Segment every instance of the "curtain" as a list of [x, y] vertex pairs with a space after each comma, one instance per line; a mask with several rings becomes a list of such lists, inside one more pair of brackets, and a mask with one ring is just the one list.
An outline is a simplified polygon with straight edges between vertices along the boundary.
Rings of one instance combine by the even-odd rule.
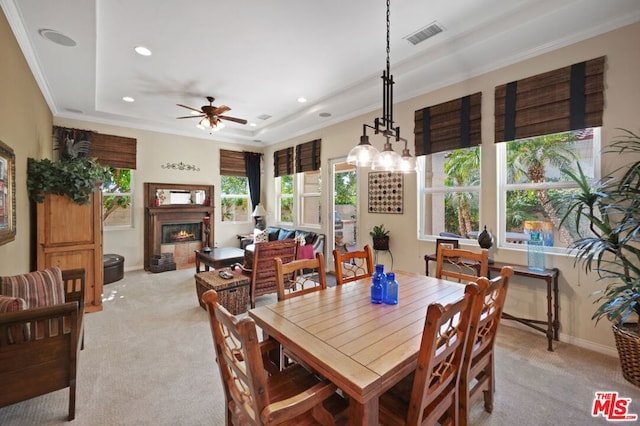
[[602, 126], [605, 57], [603, 56], [498, 86], [495, 89], [495, 143], [500, 142], [582, 129]]
[[473, 94], [415, 111], [414, 116], [415, 156], [428, 155], [439, 152], [480, 145], [481, 141], [481, 91]]
[[248, 152], [244, 152], [245, 169], [248, 180], [251, 202], [254, 207], [260, 203], [261, 191], [261, 162], [262, 154], [253, 152]]
[[297, 145], [295, 151], [296, 156], [295, 161], [296, 164], [295, 171], [297, 173], [320, 170], [321, 140], [320, 138], [312, 141]]

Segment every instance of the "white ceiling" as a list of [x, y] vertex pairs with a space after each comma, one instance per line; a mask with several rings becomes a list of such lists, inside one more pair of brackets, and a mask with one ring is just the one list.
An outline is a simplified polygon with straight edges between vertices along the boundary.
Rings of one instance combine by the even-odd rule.
[[[272, 144], [382, 107], [381, 73], [385, 66], [386, 34], [385, 1], [357, 0], [187, 1], [149, 0], [0, 0], [2, 7], [54, 116], [246, 144]], [[635, 22], [640, 21], [640, 0], [393, 0], [391, 6], [391, 71], [395, 78], [394, 99], [398, 102], [471, 77]], [[176, 120], [190, 112], [175, 105], [181, 103], [198, 108], [207, 104], [205, 96], [215, 96], [214, 105], [227, 104], [232, 110], [226, 114], [253, 122], [255, 127], [226, 122], [226, 127], [213, 135], [194, 127], [198, 119]], [[402, 38], [436, 21], [445, 31], [415, 46]], [[76, 41], [76, 47], [60, 46], [38, 35], [41, 29], [54, 29]], [[150, 57], [139, 56], [133, 49], [141, 44], [154, 52]], [[122, 102], [123, 95], [135, 98], [135, 103]], [[309, 100], [303, 105], [296, 101], [301, 95]], [[330, 113], [331, 117], [321, 117], [319, 113]], [[258, 118], [266, 114], [272, 117], [266, 120]]]

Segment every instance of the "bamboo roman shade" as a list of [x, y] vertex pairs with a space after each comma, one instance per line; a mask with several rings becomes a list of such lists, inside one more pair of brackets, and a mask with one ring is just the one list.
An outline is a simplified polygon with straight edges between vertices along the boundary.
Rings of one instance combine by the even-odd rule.
[[220, 175], [227, 176], [247, 176], [246, 172], [245, 159], [244, 152], [240, 151], [236, 151], [226, 150], [220, 149]]
[[274, 176], [277, 177], [286, 175], [290, 175], [294, 173], [293, 164], [293, 160], [294, 148], [290, 147], [274, 152]]
[[103, 165], [115, 168], [130, 169], [136, 169], [137, 147], [137, 139], [118, 136], [93, 133], [89, 150], [88, 157], [93, 157], [97, 158], [98, 162]]
[[415, 156], [428, 155], [439, 152], [480, 145], [481, 141], [481, 91], [473, 94], [415, 111], [414, 117], [415, 123], [414, 129], [415, 141]]
[[498, 86], [495, 90], [495, 142], [501, 142], [592, 127], [602, 126], [605, 56], [590, 60]]
[[296, 173], [320, 170], [321, 139], [317, 139], [296, 146], [296, 154], [295, 167]]

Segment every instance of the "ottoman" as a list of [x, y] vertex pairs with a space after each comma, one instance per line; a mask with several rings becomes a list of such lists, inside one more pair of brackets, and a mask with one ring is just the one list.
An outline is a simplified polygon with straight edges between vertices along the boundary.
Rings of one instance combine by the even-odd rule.
[[122, 279], [124, 275], [123, 267], [124, 261], [124, 257], [120, 255], [116, 254], [104, 254], [103, 257], [103, 262], [104, 284], [112, 283]]
[[242, 274], [233, 273], [233, 278], [229, 279], [225, 279], [219, 276], [219, 270], [195, 273], [195, 280], [198, 302], [202, 308], [207, 309], [201, 299], [204, 292], [212, 289], [216, 291], [220, 302], [228, 311], [234, 315], [238, 315], [247, 311], [247, 306], [249, 302], [250, 282], [250, 277]]

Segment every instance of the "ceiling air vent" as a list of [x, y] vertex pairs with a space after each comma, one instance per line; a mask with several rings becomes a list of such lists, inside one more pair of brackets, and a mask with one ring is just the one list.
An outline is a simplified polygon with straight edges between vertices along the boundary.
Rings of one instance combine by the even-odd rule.
[[257, 119], [263, 120], [267, 120], [271, 118], [273, 116], [266, 114], [262, 114], [256, 118], [259, 118]]
[[433, 36], [443, 31], [443, 27], [435, 21], [430, 24], [415, 32], [402, 38], [407, 40], [414, 45], [424, 41]]

